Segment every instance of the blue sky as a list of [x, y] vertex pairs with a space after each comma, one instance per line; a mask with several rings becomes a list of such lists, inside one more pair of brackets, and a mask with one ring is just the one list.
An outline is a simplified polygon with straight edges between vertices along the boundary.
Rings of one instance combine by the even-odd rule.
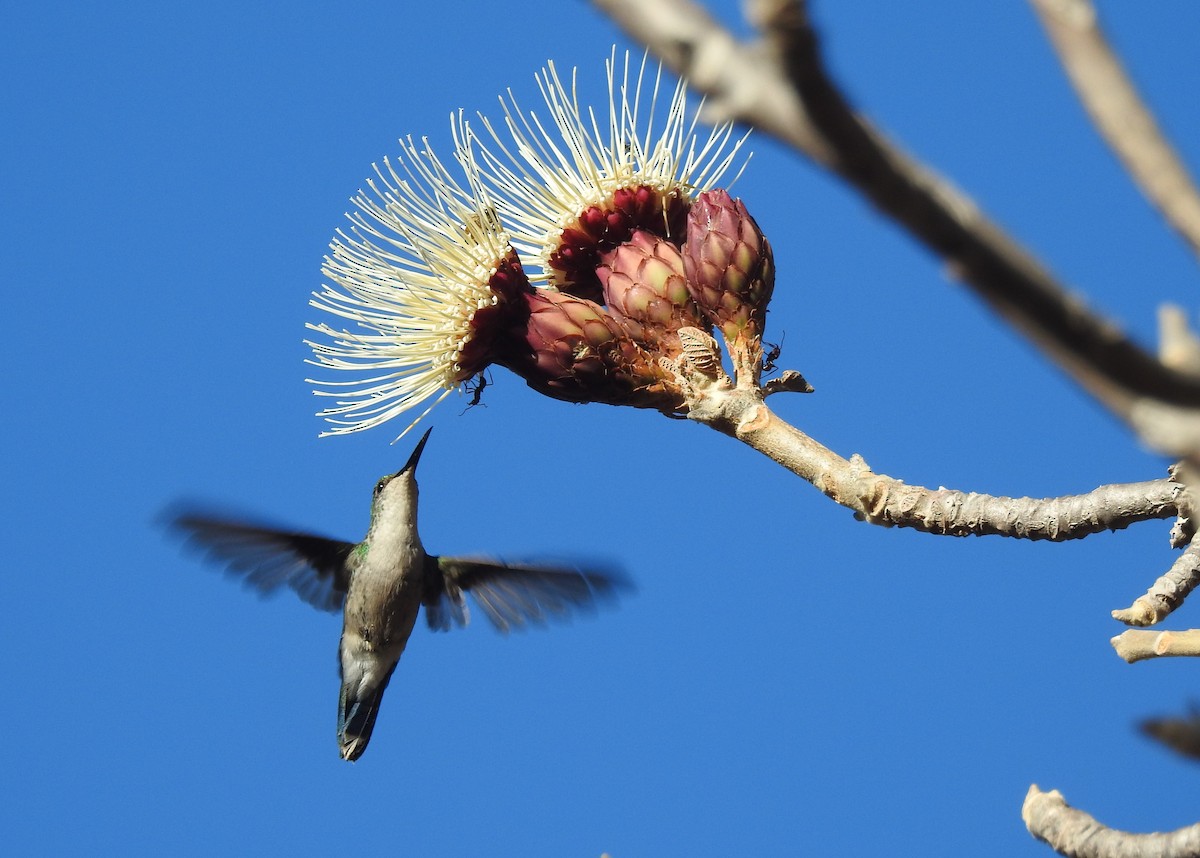
[[[0, 838], [13, 853], [321, 854], [352, 849], [397, 855], [646, 856], [697, 855], [1050, 855], [1025, 834], [1018, 812], [1029, 783], [1057, 789], [1108, 824], [1145, 831], [1194, 823], [1197, 771], [1136, 734], [1138, 718], [1181, 711], [1195, 693], [1194, 666], [1180, 661], [1124, 666], [1107, 643], [1122, 628], [1110, 618], [1173, 562], [1166, 521], [1065, 545], [940, 538], [862, 525], [806, 484], [723, 435], [647, 412], [551, 402], [499, 370], [479, 409], [454, 396], [436, 409], [421, 470], [424, 541], [434, 552], [598, 558], [621, 564], [640, 588], [615, 612], [504, 639], [481, 623], [447, 636], [417, 630], [391, 686], [368, 754], [355, 766], [340, 761], [334, 739], [338, 621], [287, 595], [262, 603], [179, 549], [154, 519], [176, 497], [204, 498], [344, 539], [365, 531], [371, 485], [404, 462], [412, 442], [388, 444], [403, 426], [320, 440], [302, 338], [325, 247], [371, 167], [410, 133], [447, 152], [451, 110], [491, 111], [507, 86], [530, 108], [541, 63], [578, 64], [597, 99], [610, 46], [634, 47], [587, 5], [532, 1], [507, 11], [493, 3], [11, 4], [0, 14], [0, 222], [6, 302], [3, 520], [9, 549], [0, 704]], [[946, 277], [939, 264], [840, 185], [761, 136], [737, 189], [774, 244], [779, 275], [767, 339], [783, 339], [781, 366], [801, 370], [818, 392], [773, 402], [782, 415], [834, 449], [908, 482], [999, 494], [1049, 496], [1162, 475], [1166, 466]], [[1159, 223], [1092, 132], [1025, 5], [929, 3], [815, 4], [833, 68], [858, 104], [915, 155], [939, 167], [1061, 276], [1149, 343], [1159, 302], [1195, 305], [1196, 259]], [[1197, 166], [1200, 5], [1103, 4], [1108, 30], [1169, 133]], [[1195, 606], [1184, 606], [1168, 627], [1200, 626]]]

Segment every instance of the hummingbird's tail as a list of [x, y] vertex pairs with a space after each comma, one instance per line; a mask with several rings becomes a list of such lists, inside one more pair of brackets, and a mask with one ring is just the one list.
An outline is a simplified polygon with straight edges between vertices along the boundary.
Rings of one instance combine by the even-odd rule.
[[393, 672], [389, 671], [377, 685], [368, 685], [358, 682], [344, 682], [340, 692], [337, 734], [342, 758], [348, 761], [355, 761], [363, 754], [371, 737], [383, 695]]

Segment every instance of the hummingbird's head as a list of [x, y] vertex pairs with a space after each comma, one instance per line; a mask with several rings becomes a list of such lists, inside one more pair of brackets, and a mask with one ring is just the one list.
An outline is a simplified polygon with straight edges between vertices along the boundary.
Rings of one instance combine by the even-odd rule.
[[372, 507], [374, 517], [384, 509], [399, 510], [411, 510], [414, 515], [417, 489], [415, 473], [418, 462], [432, 429], [430, 427], [421, 438], [404, 466], [396, 473], [382, 477], [375, 486]]

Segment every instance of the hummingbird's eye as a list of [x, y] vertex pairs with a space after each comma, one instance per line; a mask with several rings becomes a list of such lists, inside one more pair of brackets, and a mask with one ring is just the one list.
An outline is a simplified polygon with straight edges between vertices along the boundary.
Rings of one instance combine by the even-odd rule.
[[374, 489], [374, 494], [377, 495], [382, 491], [389, 481], [389, 477], [384, 477], [379, 480]]

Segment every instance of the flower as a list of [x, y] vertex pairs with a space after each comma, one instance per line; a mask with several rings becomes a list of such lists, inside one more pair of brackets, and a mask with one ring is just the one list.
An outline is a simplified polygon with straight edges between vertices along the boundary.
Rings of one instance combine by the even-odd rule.
[[567, 401], [632, 405], [681, 416], [688, 406], [671, 362], [683, 352], [679, 329], [709, 326], [713, 319], [686, 280], [684, 244], [699, 234], [688, 218], [695, 201], [729, 169], [744, 139], [731, 143], [732, 125], [721, 125], [704, 138], [697, 134], [698, 115], [688, 113], [684, 84], [676, 86], [664, 118], [657, 116], [661, 68], [646, 92], [642, 85], [646, 65], [617, 67], [615, 52], [608, 62], [608, 127], [578, 103], [573, 75], [569, 92], [550, 63], [538, 79], [554, 124], [547, 129], [535, 114], [523, 115], [513, 97], [502, 101], [509, 142], [481, 115], [494, 146], [484, 145], [460, 114], [451, 118], [456, 160], [466, 179], [460, 184], [425, 141], [402, 140], [402, 157], [375, 166], [375, 175], [354, 198], [348, 231], [338, 230], [322, 268], [328, 281], [310, 304], [354, 325], [337, 329], [326, 323], [307, 325], [321, 337], [309, 342], [317, 367], [360, 374], [349, 381], [312, 380], [317, 394], [337, 400], [320, 413], [335, 427], [322, 434], [346, 434], [379, 425], [428, 400], [432, 401], [405, 432], [452, 391], [495, 363], [516, 372], [536, 391]]
[[458, 146], [457, 157], [467, 173], [468, 189], [458, 184], [424, 139], [419, 150], [411, 137], [402, 142], [402, 158], [375, 166], [376, 177], [368, 181], [369, 193], [361, 191], [352, 200], [357, 210], [346, 215], [352, 224], [348, 233], [339, 229], [321, 269], [330, 282], [310, 300], [311, 305], [356, 324], [356, 330], [336, 330], [327, 324], [310, 324], [306, 327], [328, 338], [327, 342], [308, 341], [314, 352], [313, 364], [327, 369], [358, 371], [367, 377], [346, 381], [309, 380], [318, 395], [336, 397], [337, 402], [320, 413], [334, 426], [323, 435], [349, 433], [376, 426], [430, 398], [437, 397], [408, 428], [459, 385], [479, 373], [493, 361], [508, 328], [520, 328], [529, 310], [520, 296], [532, 288], [485, 193], [465, 147]]
[[484, 182], [492, 192], [501, 220], [511, 229], [513, 245], [524, 259], [541, 270], [530, 269], [531, 282], [597, 301], [604, 300], [596, 272], [604, 254], [628, 240], [637, 228], [682, 245], [687, 211], [693, 196], [714, 185], [732, 164], [745, 137], [731, 144], [732, 123], [717, 126], [703, 142], [697, 133], [698, 112], [688, 115], [685, 84], [676, 85], [660, 130], [655, 126], [660, 98], [661, 66], [647, 92], [643, 88], [647, 59], [634, 68], [627, 53], [622, 67], [618, 67], [615, 52], [606, 64], [608, 80], [608, 115], [606, 124], [580, 105], [573, 72], [569, 91], [550, 62], [537, 79], [554, 124], [549, 128], [534, 114], [524, 115], [510, 90], [508, 101], [501, 99], [508, 139], [481, 114], [495, 149], [472, 134], [468, 142], [478, 147]]

